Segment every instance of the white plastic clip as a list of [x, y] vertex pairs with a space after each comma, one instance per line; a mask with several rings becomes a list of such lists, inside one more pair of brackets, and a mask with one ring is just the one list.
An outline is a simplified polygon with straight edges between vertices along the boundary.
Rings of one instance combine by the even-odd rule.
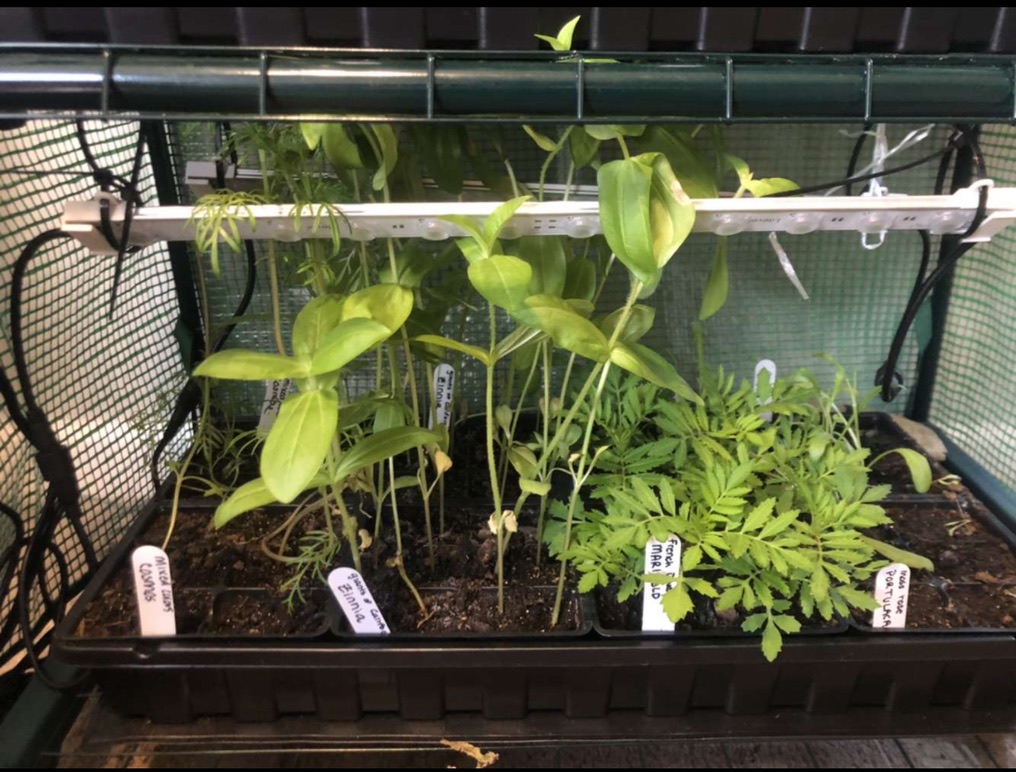
[[803, 300], [809, 300], [809, 295], [797, 275], [795, 269], [786, 252], [782, 247], [778, 239], [776, 231], [769, 234], [769, 241], [779, 261], [783, 271], [800, 295]]

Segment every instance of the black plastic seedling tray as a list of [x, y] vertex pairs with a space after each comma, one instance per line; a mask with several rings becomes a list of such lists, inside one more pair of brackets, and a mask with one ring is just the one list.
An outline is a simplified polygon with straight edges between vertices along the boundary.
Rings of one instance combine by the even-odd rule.
[[[755, 635], [617, 635], [600, 627], [590, 596], [582, 599], [579, 629], [565, 633], [436, 637], [406, 634], [371, 639], [344, 634], [332, 608], [328, 625], [315, 635], [278, 637], [208, 636], [85, 638], [74, 635], [87, 608], [118, 569], [164, 501], [151, 504], [95, 576], [54, 635], [53, 652], [61, 661], [91, 670], [109, 702], [122, 714], [166, 722], [187, 722], [204, 715], [229, 715], [240, 721], [270, 721], [287, 714], [315, 714], [325, 720], [356, 720], [366, 715], [395, 714], [407, 720], [438, 720], [449, 714], [476, 714], [488, 719], [521, 719], [536, 711], [553, 711], [570, 718], [622, 718], [636, 711], [651, 717], [723, 712], [735, 715], [769, 715], [777, 732], [777, 717], [789, 709], [821, 714], [871, 715], [871, 707], [894, 712], [1012, 710], [1016, 692], [1016, 631], [955, 630], [888, 633], [862, 630], [858, 625], [787, 637], [777, 662], [765, 662]], [[933, 495], [895, 495], [895, 502], [919, 504], [948, 497]], [[1016, 535], [990, 516], [984, 523], [1014, 546]], [[888, 417], [872, 419], [896, 430]], [[761, 733], [755, 721], [750, 733]]]

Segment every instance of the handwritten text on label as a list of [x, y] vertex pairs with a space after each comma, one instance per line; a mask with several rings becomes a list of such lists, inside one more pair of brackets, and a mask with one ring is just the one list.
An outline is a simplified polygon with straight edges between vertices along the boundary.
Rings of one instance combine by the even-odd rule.
[[[665, 543], [652, 538], [647, 542], [645, 550], [645, 574], [667, 574], [677, 579], [680, 573], [681, 551], [681, 542], [677, 536], [670, 536]], [[668, 617], [663, 607], [662, 599], [666, 592], [675, 587], [675, 583], [664, 585], [646, 584], [643, 593], [642, 631], [674, 631], [675, 625]]]
[[352, 568], [337, 568], [328, 575], [328, 585], [355, 633], [360, 634], [387, 634], [391, 632], [361, 575]]
[[175, 612], [169, 560], [164, 551], [152, 544], [136, 548], [132, 554], [132, 563], [139, 620], [142, 636], [171, 636], [176, 634]]
[[900, 563], [894, 563], [879, 570], [876, 579], [874, 597], [879, 606], [872, 614], [872, 627], [879, 629], [905, 629], [911, 572], [909, 567]]

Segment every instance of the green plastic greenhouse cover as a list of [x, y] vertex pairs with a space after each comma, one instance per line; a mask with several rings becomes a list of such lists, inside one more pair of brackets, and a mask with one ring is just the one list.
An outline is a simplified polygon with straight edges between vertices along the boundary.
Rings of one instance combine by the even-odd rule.
[[322, 119], [531, 122], [577, 121], [584, 122], [783, 122], [1016, 121], [1016, 58], [999, 56], [796, 56], [685, 54], [599, 54], [595, 59], [582, 54], [389, 51], [321, 49], [177, 48], [76, 45], [15, 45], [0, 45], [0, 115], [7, 117], [105, 117], [124, 114], [144, 118], [205, 119]]

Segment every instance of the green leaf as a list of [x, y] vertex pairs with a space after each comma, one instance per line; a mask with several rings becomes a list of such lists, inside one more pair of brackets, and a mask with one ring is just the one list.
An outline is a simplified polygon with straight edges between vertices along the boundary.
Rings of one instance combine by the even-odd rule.
[[712, 165], [709, 160], [690, 139], [660, 126], [650, 126], [639, 141], [639, 149], [643, 152], [658, 152], [666, 157], [675, 175], [687, 195], [694, 199], [716, 198], [719, 194]]
[[581, 169], [593, 162], [597, 157], [601, 141], [591, 136], [587, 131], [576, 130], [569, 133], [569, 149], [572, 161], [576, 169]]
[[383, 283], [396, 284], [406, 288], [415, 289], [421, 286], [425, 277], [434, 269], [448, 263], [448, 257], [447, 252], [437, 256], [410, 242], [396, 254], [395, 265], [397, 274], [393, 275], [391, 269], [387, 263], [379, 270], [379, 278]]
[[561, 295], [567, 299], [579, 299], [590, 301], [594, 298], [596, 289], [596, 267], [589, 259], [576, 257], [567, 262], [565, 285]]
[[647, 287], [655, 286], [658, 279], [658, 269], [653, 248], [653, 233], [650, 211], [653, 172], [652, 168], [632, 159], [608, 162], [600, 167], [598, 175], [600, 220], [603, 233], [612, 251], [631, 273]]
[[332, 167], [340, 173], [350, 169], [361, 169], [364, 165], [360, 155], [358, 146], [348, 135], [344, 126], [339, 123], [328, 123], [322, 135], [322, 145], [327, 159]]
[[548, 495], [551, 489], [550, 483], [542, 482], [532, 479], [520, 478], [519, 483], [520, 489], [528, 493], [542, 497]]
[[373, 465], [411, 449], [440, 441], [440, 435], [430, 430], [410, 426], [392, 428], [371, 435], [360, 441], [342, 455], [335, 469], [333, 482], [339, 483], [364, 468]]
[[562, 237], [524, 236], [511, 242], [507, 252], [526, 261], [532, 269], [532, 276], [529, 287], [530, 294], [545, 294], [562, 296], [565, 288], [567, 269], [567, 262]]
[[337, 428], [338, 412], [338, 397], [332, 389], [317, 389], [288, 397], [284, 402], [264, 444], [260, 462], [261, 475], [269, 491], [282, 503], [290, 503], [320, 471]]
[[249, 351], [242, 349], [228, 349], [210, 355], [195, 368], [192, 375], [197, 376], [233, 380], [257, 381], [271, 379], [305, 378], [309, 373], [308, 361], [264, 352]]
[[292, 334], [293, 352], [299, 356], [312, 356], [324, 338], [341, 322], [344, 296], [329, 294], [314, 298], [301, 309], [294, 322]]
[[694, 610], [694, 604], [691, 597], [683, 584], [679, 584], [664, 594], [662, 601], [663, 608], [672, 622], [677, 623], [686, 617], [690, 612]]
[[[459, 243], [460, 248], [463, 248], [463, 252], [469, 262], [473, 262], [477, 257], [481, 259], [486, 258], [489, 254], [489, 250], [486, 246], [485, 240], [480, 227], [474, 218], [464, 215], [451, 214], [443, 216], [439, 218], [457, 226], [467, 233], [480, 251], [480, 255], [474, 257]], [[469, 240], [460, 238], [460, 242]]]
[[725, 304], [727, 300], [729, 287], [729, 280], [727, 260], [726, 238], [719, 237], [713, 264], [703, 297], [699, 317], [699, 321], [705, 321], [720, 310]]
[[932, 483], [932, 474], [930, 466], [926, 457], [917, 451], [906, 448], [897, 448], [882, 454], [873, 462], [873, 466], [882, 458], [892, 453], [896, 453], [903, 457], [909, 469], [915, 490], [921, 493], [927, 492], [930, 488]]
[[702, 400], [669, 362], [652, 350], [638, 343], [627, 344], [617, 343], [610, 353], [610, 360], [618, 366], [660, 387], [670, 389], [683, 398], [702, 405]]
[[875, 551], [893, 562], [898, 562], [916, 570], [934, 571], [934, 565], [931, 560], [864, 535], [860, 535], [861, 540]]
[[[215, 529], [220, 529], [236, 517], [253, 510], [277, 502], [276, 498], [268, 489], [263, 479], [258, 478], [239, 487], [224, 501], [217, 508], [214, 514], [213, 521]], [[327, 478], [322, 474], [318, 474], [308, 483], [307, 488], [314, 488], [327, 483]]]
[[535, 37], [550, 44], [553, 50], [561, 52], [571, 51], [572, 46], [573, 36], [575, 28], [582, 16], [576, 16], [562, 26], [556, 37], [552, 37], [538, 34]]
[[370, 124], [370, 129], [378, 140], [382, 157], [382, 163], [375, 173], [372, 181], [373, 189], [379, 191], [384, 188], [388, 177], [395, 168], [398, 158], [398, 141], [394, 131], [389, 124]]
[[493, 251], [495, 243], [504, 227], [511, 219], [520, 207], [532, 198], [530, 196], [519, 196], [501, 204], [485, 219], [482, 229], [483, 239], [489, 251]]
[[791, 191], [798, 189], [798, 185], [792, 181], [784, 178], [763, 178], [749, 181], [745, 186], [752, 194], [755, 198], [768, 196], [775, 193]]
[[322, 340], [313, 357], [310, 369], [310, 375], [320, 375], [338, 370], [362, 354], [390, 337], [392, 332], [387, 326], [375, 320], [364, 318], [352, 318], [342, 322], [327, 336]]
[[387, 327], [390, 333], [398, 331], [406, 321], [413, 310], [414, 295], [411, 289], [395, 284], [378, 284], [358, 291], [348, 296], [343, 304], [342, 313], [343, 322], [357, 317], [371, 319]]
[[315, 123], [301, 122], [300, 127], [302, 135], [309, 150], [314, 151], [319, 144], [329, 124], [325, 123]]
[[[636, 303], [632, 308], [624, 328], [617, 340], [624, 343], [635, 343], [651, 330], [655, 319], [655, 308]], [[612, 334], [623, 313], [624, 309], [617, 309], [602, 320], [599, 326], [604, 335], [609, 338]]]
[[762, 650], [763, 654], [769, 662], [774, 662], [782, 649], [783, 641], [778, 627], [773, 621], [766, 625], [762, 638]]
[[473, 286], [489, 303], [512, 312], [520, 307], [529, 293], [529, 285], [532, 278], [532, 270], [529, 264], [519, 258], [505, 255], [494, 255], [488, 258], [469, 264], [468, 277]]
[[632, 136], [640, 136], [645, 132], [646, 126], [642, 125], [595, 124], [583, 126], [587, 134], [596, 139], [602, 141], [609, 141], [618, 139], [619, 137]]
[[375, 414], [372, 428], [372, 432], [375, 434], [388, 429], [405, 426], [406, 422], [406, 418], [405, 411], [402, 405], [393, 400], [386, 402], [379, 406]]
[[524, 130], [537, 145], [538, 147], [546, 152], [554, 152], [558, 150], [558, 144], [545, 135], [535, 130], [530, 125], [523, 125], [522, 127]]
[[598, 328], [574, 309], [568, 302], [550, 295], [535, 295], [525, 299], [523, 306], [514, 312], [513, 316], [525, 325], [541, 330], [550, 336], [554, 343], [559, 347], [594, 361], [606, 361], [608, 354], [608, 340]]
[[656, 266], [661, 269], [666, 265], [690, 234], [694, 225], [695, 213], [693, 203], [674, 174], [666, 157], [659, 153], [643, 153], [632, 160], [648, 165], [652, 170], [650, 202], [651, 225]]
[[419, 336], [413, 339], [428, 346], [437, 346], [444, 349], [448, 349], [464, 353], [478, 360], [485, 365], [490, 365], [491, 359], [488, 351], [483, 349], [440, 336], [427, 334]]

